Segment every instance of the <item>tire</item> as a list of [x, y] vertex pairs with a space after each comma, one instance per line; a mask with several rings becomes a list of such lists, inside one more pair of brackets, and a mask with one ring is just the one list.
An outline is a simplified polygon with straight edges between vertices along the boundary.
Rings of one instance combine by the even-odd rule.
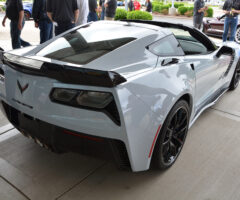
[[24, 17], [25, 21], [31, 20], [30, 19], [31, 15], [28, 11], [24, 11]]
[[238, 27], [237, 28], [235, 35], [235, 39], [236, 43], [240, 44], [240, 26]]
[[235, 90], [239, 84], [240, 74], [240, 60], [239, 60], [234, 73], [230, 84], [229, 89], [231, 91]]
[[189, 122], [190, 115], [189, 106], [187, 102], [183, 100], [179, 100], [173, 107], [167, 117], [160, 131], [154, 150], [153, 159], [153, 163], [155, 167], [162, 170], [166, 169], [172, 166], [178, 157], [181, 151], [185, 141], [188, 130]]

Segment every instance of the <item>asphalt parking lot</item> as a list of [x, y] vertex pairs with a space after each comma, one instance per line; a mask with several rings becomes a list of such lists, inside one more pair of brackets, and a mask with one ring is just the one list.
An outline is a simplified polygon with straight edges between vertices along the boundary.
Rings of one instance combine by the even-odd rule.
[[[55, 154], [42, 148], [29, 139], [21, 135], [18, 131], [8, 124], [7, 120], [0, 114], [0, 200], [24, 200], [28, 199], [35, 200], [50, 200], [54, 199], [65, 200], [74, 200], [78, 199], [87, 200], [125, 200], [133, 199], [144, 200], [148, 199], [155, 200], [233, 200], [240, 199], [240, 178], [239, 180], [240, 169], [240, 85], [234, 92], [228, 92], [219, 100], [217, 104], [204, 112], [189, 131], [182, 153], [172, 168], [166, 171], [162, 172], [152, 169], [146, 172], [134, 173], [127, 171], [119, 171], [113, 164], [109, 162], [72, 153], [60, 154]], [[33, 22], [27, 22], [23, 32], [23, 38], [34, 44], [38, 44], [38, 30], [33, 27]], [[0, 27], [0, 44], [6, 49], [11, 48], [7, 30]], [[191, 19], [184, 22], [191, 23]], [[164, 18], [163, 20], [172, 20]]]

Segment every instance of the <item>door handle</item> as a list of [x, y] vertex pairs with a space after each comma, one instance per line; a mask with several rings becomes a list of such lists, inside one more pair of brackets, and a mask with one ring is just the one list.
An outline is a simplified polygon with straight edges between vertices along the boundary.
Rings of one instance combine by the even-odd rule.
[[165, 66], [178, 63], [179, 61], [179, 59], [175, 58], [167, 58], [163, 60], [162, 61], [161, 65], [164, 66]]
[[193, 71], [195, 70], [194, 64], [192, 62], [190, 65]]

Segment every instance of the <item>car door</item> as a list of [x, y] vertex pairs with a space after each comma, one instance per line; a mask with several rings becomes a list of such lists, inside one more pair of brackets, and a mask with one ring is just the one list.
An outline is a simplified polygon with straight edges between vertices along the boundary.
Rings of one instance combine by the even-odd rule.
[[186, 62], [193, 66], [195, 74], [195, 98], [194, 96], [195, 104], [195, 113], [197, 113], [212, 100], [217, 93], [218, 90], [221, 86], [221, 78], [223, 74], [224, 69], [228, 66], [224, 63], [222, 58], [220, 59], [215, 56], [215, 53], [209, 53], [211, 54], [201, 55], [189, 55], [185, 56], [185, 58]]
[[172, 29], [183, 50], [185, 54], [185, 62], [191, 65], [194, 70], [195, 74], [195, 86], [194, 107], [196, 114], [212, 99], [213, 99], [216, 94], [222, 83], [222, 79], [224, 72], [227, 68], [227, 63], [224, 59], [224, 57], [217, 57], [216, 54], [218, 51], [215, 45], [207, 37], [197, 30], [189, 28], [184, 30], [178, 29], [176, 30]]

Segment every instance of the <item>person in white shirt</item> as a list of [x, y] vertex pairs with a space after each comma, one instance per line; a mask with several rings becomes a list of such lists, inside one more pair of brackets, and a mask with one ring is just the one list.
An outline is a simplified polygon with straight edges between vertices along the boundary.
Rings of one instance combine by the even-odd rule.
[[88, 0], [77, 0], [79, 11], [79, 17], [77, 22], [76, 25], [81, 25], [87, 23], [87, 18], [89, 11]]

